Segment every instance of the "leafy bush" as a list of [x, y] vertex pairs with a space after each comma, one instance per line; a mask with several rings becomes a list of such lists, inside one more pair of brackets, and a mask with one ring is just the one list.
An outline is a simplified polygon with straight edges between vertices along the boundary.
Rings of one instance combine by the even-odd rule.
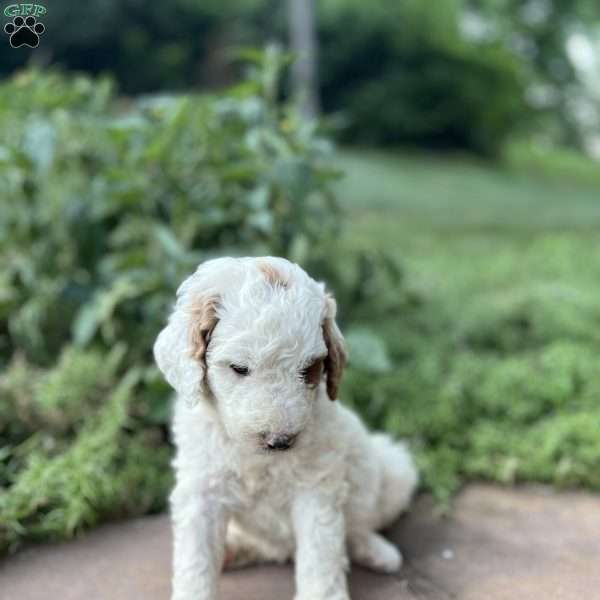
[[[596, 324], [600, 316], [593, 303], [572, 302], [558, 308], [550, 295], [533, 298], [530, 290], [522, 290], [533, 303], [527, 304], [517, 297], [501, 310], [486, 298], [467, 307], [444, 304], [425, 298], [401, 316], [390, 314], [381, 328], [369, 322], [369, 334], [387, 349], [387, 357], [382, 361], [380, 352], [370, 341], [369, 357], [351, 362], [342, 387], [342, 398], [365, 416], [371, 425], [412, 440], [420, 463], [425, 487], [431, 489], [440, 500], [447, 501], [465, 480], [483, 479], [501, 482], [538, 481], [565, 487], [582, 486], [599, 491], [600, 437], [597, 426], [600, 413], [597, 401], [598, 383], [594, 365], [599, 343]], [[348, 336], [351, 349], [356, 324]]]
[[324, 163], [329, 146], [288, 110], [273, 107], [275, 66], [267, 66], [260, 76], [265, 78], [264, 87], [259, 93], [257, 80], [225, 97], [165, 97], [142, 100], [120, 113], [106, 80], [95, 84], [82, 77], [70, 81], [58, 76], [27, 72], [2, 87], [0, 94], [5, 109], [0, 116], [0, 125], [7, 141], [0, 166], [0, 182], [5, 193], [0, 225], [4, 286], [0, 317], [11, 335], [4, 337], [5, 351], [21, 350], [42, 364], [53, 359], [69, 334], [79, 344], [87, 343], [98, 333], [107, 346], [118, 340], [136, 340], [135, 357], [142, 358], [182, 276], [215, 251], [291, 253], [301, 246], [313, 247], [335, 230], [337, 221], [333, 200], [326, 186], [334, 174]]
[[506, 139], [522, 122], [524, 107], [524, 85], [516, 60], [498, 45], [468, 43], [462, 39], [457, 29], [459, 13], [454, 3], [397, 3], [393, 6], [385, 2], [366, 5], [350, 1], [324, 5], [322, 11], [322, 85], [324, 107], [330, 111], [342, 111], [348, 121], [343, 136], [350, 141], [380, 145], [412, 144], [425, 147], [464, 148], [487, 155], [497, 155]]
[[152, 365], [151, 346], [163, 323], [178, 284], [201, 261], [217, 254], [276, 254], [318, 263], [340, 224], [329, 184], [336, 174], [328, 165], [329, 144], [318, 136], [314, 126], [303, 124], [289, 107], [277, 104], [279, 70], [284, 60], [276, 51], [252, 55], [256, 62], [248, 80], [229, 93], [211, 97], [154, 97], [123, 105], [108, 81], [27, 71], [0, 85], [0, 128], [3, 134], [0, 150], [0, 259], [3, 265], [0, 283], [0, 396], [0, 548], [13, 547], [25, 538], [64, 536], [108, 516], [137, 514], [163, 507], [169, 480], [167, 432], [169, 390]]

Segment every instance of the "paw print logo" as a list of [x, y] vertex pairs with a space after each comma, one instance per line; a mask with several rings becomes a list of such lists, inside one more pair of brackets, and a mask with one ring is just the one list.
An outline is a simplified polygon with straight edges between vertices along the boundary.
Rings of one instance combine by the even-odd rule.
[[11, 23], [7, 23], [4, 28], [5, 33], [10, 34], [10, 44], [14, 49], [24, 45], [34, 48], [38, 46], [39, 42], [39, 36], [44, 33], [45, 29], [44, 25], [38, 21], [35, 17], [31, 15], [24, 19], [20, 16], [16, 16]]

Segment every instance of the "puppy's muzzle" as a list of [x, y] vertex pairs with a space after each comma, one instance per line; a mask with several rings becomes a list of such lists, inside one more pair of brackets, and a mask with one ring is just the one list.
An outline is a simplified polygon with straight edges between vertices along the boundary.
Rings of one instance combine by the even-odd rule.
[[294, 444], [298, 434], [278, 433], [263, 433], [261, 436], [265, 449], [272, 451], [282, 451], [290, 449]]

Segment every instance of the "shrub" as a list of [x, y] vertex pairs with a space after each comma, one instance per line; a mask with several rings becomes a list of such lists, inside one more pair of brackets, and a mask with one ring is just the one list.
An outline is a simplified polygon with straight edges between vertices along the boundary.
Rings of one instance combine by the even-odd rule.
[[241, 86], [218, 96], [152, 97], [125, 104], [116, 97], [110, 81], [27, 71], [0, 85], [0, 128], [4, 134], [0, 154], [0, 260], [3, 265], [0, 282], [0, 437], [0, 549], [17, 546], [24, 538], [61, 537], [109, 516], [138, 514], [163, 507], [169, 480], [167, 432], [169, 390], [152, 365], [151, 346], [165, 319], [177, 285], [201, 261], [217, 254], [277, 254], [310, 261], [337, 231], [339, 220], [329, 185], [335, 174], [328, 164], [329, 144], [284, 105], [277, 104], [279, 71], [284, 58], [273, 50], [254, 55], [255, 67]]
[[327, 185], [334, 174], [326, 164], [327, 143], [315, 136], [314, 128], [299, 121], [292, 112], [274, 105], [272, 82], [259, 92], [257, 80], [223, 97], [163, 97], [141, 100], [121, 112], [108, 82], [28, 72], [5, 84], [0, 92], [3, 103], [0, 122], [6, 141], [0, 166], [0, 180], [4, 193], [0, 224], [4, 287], [0, 318], [9, 335], [3, 336], [5, 353], [19, 349], [42, 364], [53, 360], [67, 337], [83, 345], [98, 336], [107, 346], [118, 340], [136, 341], [130, 350], [142, 358], [182, 276], [201, 261], [220, 251], [289, 254], [300, 246], [317, 246], [337, 228], [336, 210]]
[[423, 147], [468, 149], [485, 155], [497, 155], [508, 137], [522, 124], [524, 109], [524, 84], [516, 60], [498, 45], [465, 42], [457, 30], [459, 11], [442, 4], [382, 3], [366, 6], [348, 0], [325, 6], [322, 11], [322, 85], [324, 108], [330, 111], [342, 111], [347, 122], [343, 135], [346, 140], [369, 144], [388, 145], [411, 144]]
[[421, 467], [424, 485], [446, 502], [465, 480], [482, 479], [508, 483], [536, 481], [563, 487], [583, 486], [597, 491], [600, 487], [597, 465], [600, 460], [598, 381], [594, 365], [599, 343], [596, 324], [600, 316], [593, 295], [567, 288], [540, 289], [535, 285], [521, 285], [495, 299], [485, 295], [457, 305], [446, 297], [442, 303], [421, 293], [419, 304], [405, 305], [400, 315], [389, 313], [383, 327], [370, 322], [370, 336], [374, 330], [386, 346], [392, 368], [382, 369], [376, 364], [352, 363], [342, 387], [343, 398], [365, 416], [372, 425], [412, 440]]

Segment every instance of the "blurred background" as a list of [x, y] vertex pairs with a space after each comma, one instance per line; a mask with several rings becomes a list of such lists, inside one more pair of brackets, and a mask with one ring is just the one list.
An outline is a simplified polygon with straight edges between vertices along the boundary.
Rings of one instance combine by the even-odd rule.
[[164, 510], [170, 484], [169, 390], [152, 363], [151, 344], [165, 320], [178, 283], [202, 261], [218, 255], [276, 254], [298, 262], [335, 291], [351, 357], [341, 396], [372, 425], [411, 440], [423, 472], [423, 486], [445, 504], [466, 480], [483, 479], [510, 484], [526, 480], [600, 490], [600, 302], [600, 5], [594, 0], [326, 0], [262, 0], [142, 2], [135, 0], [52, 1], [38, 18], [45, 26], [38, 48], [12, 48], [3, 33], [0, 69], [0, 552], [17, 549], [24, 541], [68, 537], [103, 520]]

